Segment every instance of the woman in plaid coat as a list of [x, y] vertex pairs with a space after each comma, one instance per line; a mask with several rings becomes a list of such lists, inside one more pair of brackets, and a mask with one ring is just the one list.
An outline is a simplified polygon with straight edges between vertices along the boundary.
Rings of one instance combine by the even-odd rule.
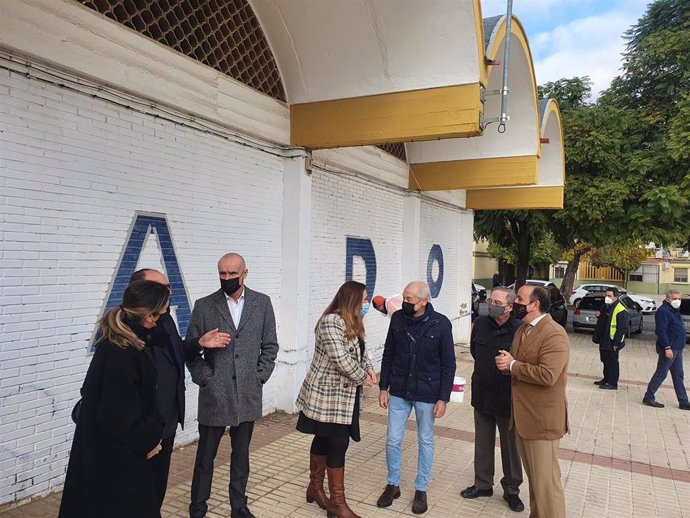
[[[336, 295], [317, 323], [315, 330], [315, 346], [314, 355], [296, 403], [300, 411], [296, 430], [314, 435], [310, 453], [310, 483], [306, 492], [307, 503], [316, 501], [319, 506], [328, 511], [329, 518], [359, 518], [347, 505], [344, 490], [344, 471], [345, 455], [351, 438], [355, 441], [360, 441], [359, 416], [361, 407], [362, 387], [373, 386], [376, 382], [376, 376], [365, 348], [363, 318], [369, 307], [365, 285], [355, 281], [348, 281], [341, 286]], [[323, 483], [326, 470], [328, 474], [330, 498], [324, 492]]]

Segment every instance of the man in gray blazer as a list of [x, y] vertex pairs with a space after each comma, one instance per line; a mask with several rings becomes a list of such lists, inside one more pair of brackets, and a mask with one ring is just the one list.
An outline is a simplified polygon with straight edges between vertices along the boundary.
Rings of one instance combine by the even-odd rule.
[[231, 335], [231, 344], [223, 349], [206, 350], [200, 355], [187, 363], [193, 381], [200, 386], [198, 415], [199, 429], [199, 440], [191, 489], [190, 518], [201, 518], [206, 515], [213, 477], [213, 464], [222, 436], [228, 426], [231, 440], [230, 484], [229, 495], [232, 518], [255, 518], [247, 506], [246, 487], [249, 474], [249, 448], [254, 422], [262, 416], [262, 387], [272, 373], [278, 350], [275, 319], [271, 301], [267, 295], [251, 290], [244, 285], [248, 272], [243, 257], [234, 253], [228, 253], [219, 260], [218, 267], [221, 289], [196, 302], [188, 330], [189, 336], [200, 336], [209, 330], [216, 328]]

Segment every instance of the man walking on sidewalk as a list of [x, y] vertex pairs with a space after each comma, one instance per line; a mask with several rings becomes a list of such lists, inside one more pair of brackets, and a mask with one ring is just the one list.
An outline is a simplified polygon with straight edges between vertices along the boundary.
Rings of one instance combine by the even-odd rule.
[[679, 311], [681, 304], [681, 292], [677, 290], [667, 290], [666, 298], [655, 314], [655, 332], [657, 337], [656, 348], [658, 356], [657, 368], [649, 383], [642, 404], [657, 408], [664, 408], [663, 404], [655, 401], [655, 394], [670, 372], [672, 377], [675, 392], [679, 402], [679, 409], [690, 410], [690, 405], [687, 392], [684, 386], [684, 378], [682, 354], [686, 341], [686, 337], [683, 320]]

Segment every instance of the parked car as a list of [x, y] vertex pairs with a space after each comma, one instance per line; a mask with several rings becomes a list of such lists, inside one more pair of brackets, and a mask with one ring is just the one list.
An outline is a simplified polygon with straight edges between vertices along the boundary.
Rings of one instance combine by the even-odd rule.
[[577, 306], [579, 302], [585, 295], [593, 293], [604, 293], [607, 289], [614, 288], [623, 293], [628, 292], [623, 287], [616, 285], [595, 283], [597, 284], [584, 284], [572, 290], [569, 299], [569, 303], [574, 306]]
[[487, 298], [487, 291], [485, 287], [481, 285], [474, 283], [473, 282], [473, 287], [477, 292], [479, 299], [480, 302], [485, 302]]
[[[549, 281], [527, 279], [525, 284], [545, 287], [549, 293], [551, 304], [550, 313], [553, 319], [565, 328], [567, 323], [568, 311], [566, 302], [559, 289], [555, 284]], [[508, 287], [512, 289], [516, 288], [514, 283]]]
[[657, 308], [656, 301], [649, 297], [639, 295], [627, 294], [629, 297], [640, 305], [644, 314], [651, 314], [655, 312]]
[[681, 299], [681, 305], [679, 310], [684, 322], [686, 337], [686, 342], [690, 341], [690, 297]]
[[471, 310], [471, 321], [473, 322], [479, 314], [479, 303], [480, 305], [479, 295], [475, 284], [472, 284]]
[[569, 299], [569, 303], [574, 306], [586, 295], [589, 293], [602, 293], [611, 288], [615, 288], [621, 293], [627, 294], [630, 298], [639, 304], [642, 308], [643, 313], [652, 313], [657, 310], [656, 302], [653, 298], [646, 296], [628, 294], [626, 289], [620, 286], [611, 284], [584, 284], [573, 290], [571, 292]]
[[[598, 318], [596, 313], [603, 310], [605, 305], [605, 293], [593, 293], [586, 295], [579, 300], [573, 315], [573, 328], [576, 333], [586, 330], [594, 331]], [[632, 333], [639, 334], [643, 332], [643, 320], [642, 307], [628, 296], [624, 294], [618, 298], [630, 314], [630, 322], [626, 333], [626, 337], [630, 337]]]

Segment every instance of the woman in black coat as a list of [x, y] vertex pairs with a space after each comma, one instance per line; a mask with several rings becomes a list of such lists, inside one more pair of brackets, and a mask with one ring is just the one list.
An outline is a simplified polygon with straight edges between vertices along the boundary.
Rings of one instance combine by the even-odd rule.
[[100, 339], [88, 370], [82, 390], [82, 399], [73, 442], [59, 514], [59, 518], [155, 518], [160, 517], [152, 465], [149, 460], [160, 451], [163, 423], [155, 408], [156, 369], [151, 348], [150, 330], [155, 327], [160, 315], [168, 310], [169, 290], [161, 284], [150, 281], [136, 281], [125, 290], [122, 304], [106, 313], [99, 323]]

